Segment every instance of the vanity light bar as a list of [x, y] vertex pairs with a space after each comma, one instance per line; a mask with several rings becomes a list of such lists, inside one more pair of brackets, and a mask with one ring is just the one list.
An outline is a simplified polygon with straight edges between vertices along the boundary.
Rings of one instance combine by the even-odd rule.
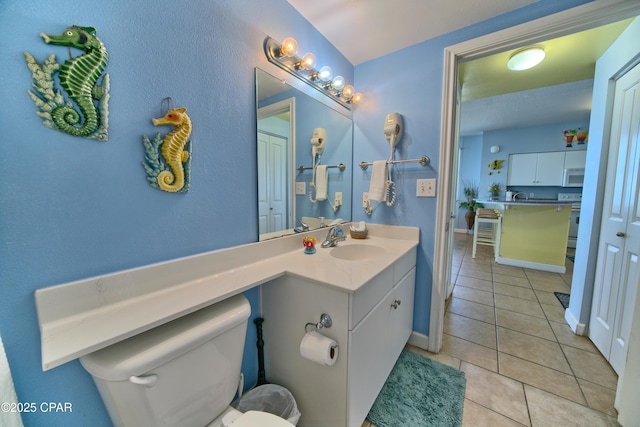
[[345, 107], [351, 109], [350, 104], [359, 103], [364, 96], [360, 93], [355, 91], [353, 85], [346, 85], [343, 77], [339, 76], [333, 77], [331, 68], [327, 66], [323, 66], [319, 70], [315, 68], [315, 55], [308, 53], [301, 58], [297, 56], [297, 43], [294, 38], [288, 37], [282, 44], [269, 36], [266, 36], [264, 43], [264, 48], [267, 59], [274, 64], [325, 94]]

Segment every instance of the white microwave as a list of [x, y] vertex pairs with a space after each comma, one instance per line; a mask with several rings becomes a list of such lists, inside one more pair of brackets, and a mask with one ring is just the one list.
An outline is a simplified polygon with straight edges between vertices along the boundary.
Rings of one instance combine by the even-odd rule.
[[566, 168], [564, 170], [563, 183], [563, 187], [583, 187], [585, 170], [584, 168]]

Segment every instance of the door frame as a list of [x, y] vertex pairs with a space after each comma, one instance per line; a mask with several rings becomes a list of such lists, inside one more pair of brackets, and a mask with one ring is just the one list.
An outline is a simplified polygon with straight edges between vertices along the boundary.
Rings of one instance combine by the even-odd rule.
[[493, 33], [447, 47], [444, 52], [441, 136], [440, 145], [440, 154], [441, 164], [439, 175], [441, 197], [437, 199], [436, 228], [434, 251], [434, 269], [432, 279], [432, 286], [428, 349], [432, 352], [439, 352], [441, 348], [444, 322], [444, 301], [448, 284], [446, 279], [451, 268], [448, 255], [452, 249], [449, 244], [449, 232], [453, 232], [452, 228], [445, 229], [446, 224], [450, 221], [452, 200], [455, 196], [456, 178], [453, 173], [456, 169], [458, 142], [456, 138], [458, 124], [455, 110], [458, 82], [458, 64], [462, 61], [470, 60], [596, 27], [640, 15], [640, 4], [636, 1], [602, 0], [586, 4]]

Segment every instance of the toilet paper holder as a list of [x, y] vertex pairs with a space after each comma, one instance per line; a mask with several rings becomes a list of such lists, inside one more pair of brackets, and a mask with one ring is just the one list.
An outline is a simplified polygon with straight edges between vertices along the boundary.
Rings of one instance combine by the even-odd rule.
[[313, 326], [317, 329], [321, 329], [324, 327], [331, 327], [332, 323], [332, 319], [331, 318], [328, 314], [324, 313], [320, 315], [320, 321], [317, 323], [310, 322], [306, 323], [305, 328], [305, 333], [307, 333], [307, 329], [309, 325]]

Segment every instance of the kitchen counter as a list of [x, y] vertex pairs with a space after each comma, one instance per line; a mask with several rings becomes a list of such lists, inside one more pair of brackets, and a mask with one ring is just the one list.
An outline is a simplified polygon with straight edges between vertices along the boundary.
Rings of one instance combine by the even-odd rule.
[[[47, 370], [145, 331], [285, 275], [291, 275], [353, 294], [381, 272], [419, 244], [419, 228], [368, 224], [369, 238], [362, 240], [348, 238], [337, 247], [363, 243], [383, 247], [386, 252], [374, 258], [357, 261], [338, 259], [330, 254], [332, 248], [321, 248], [320, 244], [328, 233], [326, 228], [273, 240], [234, 247], [36, 290], [35, 299], [41, 336], [42, 369]], [[316, 254], [308, 255], [303, 252], [302, 237], [315, 236], [318, 242]]]
[[564, 273], [566, 269], [565, 264], [572, 202], [564, 202], [546, 199], [529, 199], [531, 200], [501, 201], [479, 201], [486, 205], [491, 205], [502, 212], [502, 216], [500, 250], [496, 262], [503, 264], [559, 273]]
[[479, 200], [477, 201], [485, 205], [490, 204], [499, 205], [503, 205], [507, 210], [509, 206], [545, 206], [564, 207], [571, 206], [571, 202], [560, 201], [553, 199], [519, 199], [511, 201], [487, 200]]

